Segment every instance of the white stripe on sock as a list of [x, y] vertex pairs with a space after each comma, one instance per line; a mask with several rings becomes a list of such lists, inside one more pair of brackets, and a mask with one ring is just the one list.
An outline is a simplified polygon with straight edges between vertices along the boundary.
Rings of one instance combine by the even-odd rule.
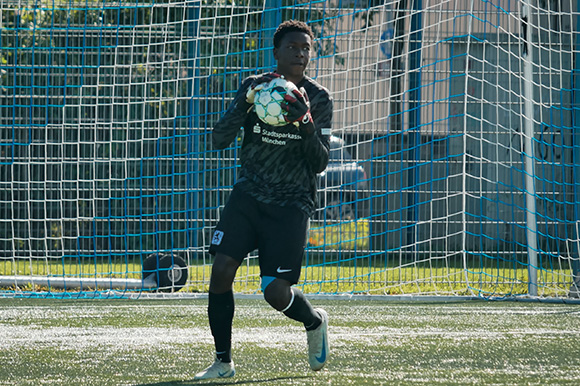
[[283, 310], [279, 311], [282, 312], [282, 313], [288, 310], [292, 305], [294, 301], [295, 296], [293, 291], [291, 287], [290, 289], [291, 293], [291, 298], [289, 303]]

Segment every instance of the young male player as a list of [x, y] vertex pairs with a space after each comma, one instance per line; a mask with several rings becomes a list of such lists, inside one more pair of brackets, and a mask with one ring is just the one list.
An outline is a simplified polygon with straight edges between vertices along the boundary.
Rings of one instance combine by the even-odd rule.
[[[232, 322], [234, 314], [234, 300], [232, 285], [237, 269], [250, 251], [258, 249], [264, 299], [274, 308], [290, 318], [303, 323], [307, 332], [310, 367], [316, 371], [324, 366], [328, 357], [328, 315], [323, 309], [314, 309], [302, 293], [291, 285], [298, 283], [307, 236], [309, 219], [315, 208], [316, 190], [316, 174], [322, 172], [328, 164], [329, 142], [333, 105], [328, 90], [304, 75], [313, 47], [313, 32], [304, 22], [291, 20], [281, 23], [274, 35], [274, 56], [277, 62], [276, 72], [250, 77], [243, 82], [227, 112], [214, 127], [212, 137], [215, 148], [225, 149], [237, 136], [241, 127], [244, 131], [240, 160], [241, 166], [236, 184], [224, 209], [212, 239], [210, 251], [215, 257], [210, 280], [208, 312], [210, 328], [215, 341], [216, 355], [214, 363], [196, 375], [194, 379], [228, 378], [235, 374], [231, 351]], [[254, 97], [261, 84], [280, 76], [291, 81], [301, 90], [286, 97], [283, 107], [287, 112], [288, 125], [280, 127], [270, 126], [260, 121], [253, 109]]]

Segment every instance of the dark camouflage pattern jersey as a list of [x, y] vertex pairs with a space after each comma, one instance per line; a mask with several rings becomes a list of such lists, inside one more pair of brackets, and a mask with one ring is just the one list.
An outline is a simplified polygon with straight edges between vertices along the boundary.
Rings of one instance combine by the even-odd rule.
[[312, 136], [302, 136], [296, 126], [292, 124], [280, 127], [274, 127], [266, 124], [259, 120], [252, 107], [248, 114], [244, 111], [247, 106], [245, 99], [247, 90], [257, 75], [245, 79], [228, 110], [215, 126], [212, 133], [213, 145], [220, 150], [229, 146], [236, 137], [240, 129], [243, 128], [243, 139], [240, 157], [241, 166], [236, 186], [259, 201], [284, 206], [296, 206], [311, 216], [316, 207], [317, 174], [323, 171], [328, 164], [329, 150], [329, 140], [333, 110], [333, 103], [328, 91], [314, 80], [306, 77], [296, 86], [299, 88], [304, 87], [310, 101], [310, 109], [316, 131]]

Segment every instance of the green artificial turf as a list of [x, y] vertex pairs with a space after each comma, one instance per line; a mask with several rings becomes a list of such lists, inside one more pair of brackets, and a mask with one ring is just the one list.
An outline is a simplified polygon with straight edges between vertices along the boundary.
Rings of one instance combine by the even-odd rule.
[[206, 320], [206, 299], [122, 300], [71, 300], [2, 298], [0, 305], [0, 385], [180, 385], [209, 384], [270, 385], [423, 385], [474, 384], [519, 385], [580, 384], [580, 305], [529, 302], [466, 301], [448, 302], [397, 302], [377, 300], [312, 300], [313, 304], [327, 309], [330, 316], [331, 357], [326, 367], [319, 373], [309, 370], [306, 355], [306, 337], [302, 327], [272, 309], [261, 299], [237, 298], [233, 342], [237, 375], [232, 379], [216, 382], [193, 382], [194, 374], [211, 363], [213, 354], [212, 340]]

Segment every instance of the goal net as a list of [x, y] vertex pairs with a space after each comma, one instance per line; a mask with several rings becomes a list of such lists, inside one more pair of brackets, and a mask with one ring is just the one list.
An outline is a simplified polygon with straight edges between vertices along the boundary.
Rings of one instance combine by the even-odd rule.
[[[329, 168], [319, 176], [319, 207], [311, 222], [300, 287], [310, 294], [348, 294], [579, 298], [580, 155], [578, 74], [580, 53], [578, 1], [356, 0], [302, 1], [278, 0], [147, 0], [131, 1], [75, 0], [0, 0], [0, 294], [32, 296], [122, 296], [162, 290], [194, 294], [208, 289], [212, 258], [207, 252], [213, 230], [236, 179], [240, 138], [223, 152], [211, 148], [211, 128], [227, 108], [244, 77], [275, 69], [271, 39], [279, 22], [292, 18], [308, 22], [317, 37], [307, 74], [329, 89], [335, 103]], [[235, 281], [236, 293], [259, 292], [257, 251], [246, 258]]]

